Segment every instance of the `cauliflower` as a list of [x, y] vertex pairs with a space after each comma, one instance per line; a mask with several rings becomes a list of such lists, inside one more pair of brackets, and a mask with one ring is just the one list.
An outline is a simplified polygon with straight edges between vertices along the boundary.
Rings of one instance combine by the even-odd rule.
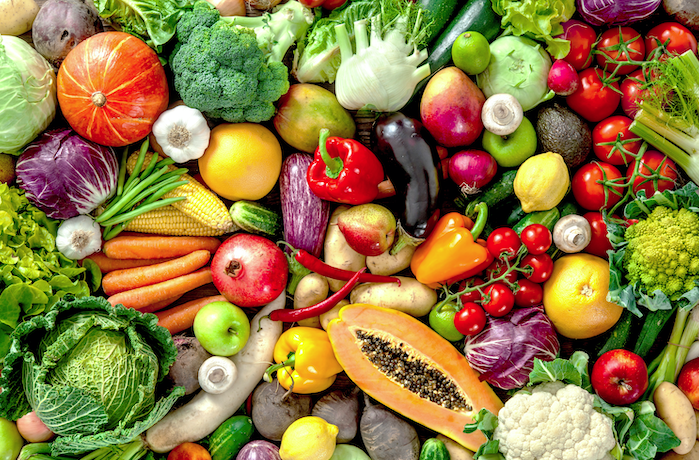
[[579, 386], [558, 381], [539, 384], [530, 389], [520, 391], [508, 400], [498, 415], [498, 425], [493, 432], [493, 439], [499, 441], [499, 450], [504, 455], [506, 460], [599, 460], [612, 458], [609, 452], [616, 446], [616, 442], [611, 418], [594, 410], [594, 395]]

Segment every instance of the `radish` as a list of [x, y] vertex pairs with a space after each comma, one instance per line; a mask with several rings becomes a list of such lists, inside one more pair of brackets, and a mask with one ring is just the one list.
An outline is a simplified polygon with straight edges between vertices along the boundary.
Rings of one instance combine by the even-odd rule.
[[567, 96], [576, 91], [580, 83], [578, 73], [570, 63], [561, 59], [555, 61], [549, 71], [547, 82], [550, 89], [560, 96]]

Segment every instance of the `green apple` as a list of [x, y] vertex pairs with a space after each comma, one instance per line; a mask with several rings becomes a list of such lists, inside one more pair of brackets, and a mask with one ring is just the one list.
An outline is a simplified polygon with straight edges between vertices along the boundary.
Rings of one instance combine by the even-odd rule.
[[0, 460], [14, 460], [17, 458], [24, 443], [24, 439], [20, 435], [15, 423], [9, 420], [0, 417]]
[[483, 134], [482, 143], [483, 149], [493, 156], [499, 166], [507, 168], [521, 165], [526, 159], [530, 157], [536, 152], [537, 144], [537, 138], [535, 128], [525, 116], [520, 124], [514, 132], [504, 136], [498, 135], [486, 130]]
[[208, 304], [201, 308], [196, 314], [193, 325], [194, 335], [206, 351], [213, 355], [222, 356], [232, 356], [239, 352], [246, 344], [250, 335], [250, 323], [244, 311], [239, 307], [229, 302], [223, 301], [216, 301]]

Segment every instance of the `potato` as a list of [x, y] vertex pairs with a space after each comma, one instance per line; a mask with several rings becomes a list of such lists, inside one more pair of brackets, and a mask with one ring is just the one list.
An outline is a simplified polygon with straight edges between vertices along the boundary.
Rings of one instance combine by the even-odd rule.
[[[326, 299], [329, 291], [328, 280], [327, 278], [316, 273], [312, 272], [301, 279], [298, 284], [294, 293], [293, 308], [298, 309], [309, 307]], [[317, 316], [315, 317], [298, 321], [298, 326], [316, 327], [321, 328], [321, 319]]]
[[699, 442], [697, 442], [689, 452], [685, 454], [679, 454], [671, 450], [666, 453], [660, 457], [660, 460], [699, 460]]
[[438, 300], [438, 293], [433, 289], [411, 277], [397, 276], [400, 281], [400, 286], [396, 283], [361, 283], [350, 292], [350, 303], [363, 303], [398, 310], [416, 317], [421, 317], [427, 315]]
[[691, 451], [697, 440], [697, 424], [695, 411], [690, 401], [678, 387], [672, 383], [666, 381], [661, 383], [654, 392], [653, 399], [658, 415], [681, 441], [680, 445], [672, 450], [676, 453], [682, 455], [687, 454]]
[[411, 259], [416, 249], [416, 246], [410, 245], [405, 245], [396, 255], [391, 255], [389, 250], [377, 256], [368, 256], [366, 259], [366, 264], [369, 270], [372, 274], [389, 276], [400, 272], [410, 266]]
[[0, 34], [5, 35], [19, 36], [31, 30], [35, 18], [38, 13], [40, 8], [34, 0], [0, 0]]
[[473, 460], [473, 452], [462, 446], [455, 441], [441, 434], [437, 434], [436, 438], [442, 441], [445, 445], [450, 456], [450, 460]]
[[[366, 266], [366, 256], [362, 255], [355, 251], [348, 245], [344, 236], [337, 225], [338, 215], [351, 207], [342, 204], [331, 214], [324, 244], [324, 261], [331, 266], [347, 270], [356, 271]], [[336, 292], [346, 284], [346, 281], [328, 278], [329, 287], [331, 291]]]
[[327, 330], [327, 327], [330, 321], [338, 317], [340, 309], [350, 303], [347, 299], [342, 299], [337, 305], [327, 312], [320, 315], [321, 327], [325, 330]]

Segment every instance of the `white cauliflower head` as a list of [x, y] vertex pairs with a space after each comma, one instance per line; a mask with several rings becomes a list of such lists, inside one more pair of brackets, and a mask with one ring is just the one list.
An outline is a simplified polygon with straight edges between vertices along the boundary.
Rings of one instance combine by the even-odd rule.
[[538, 385], [529, 390], [520, 391], [508, 400], [498, 415], [499, 423], [492, 438], [499, 441], [499, 450], [507, 460], [602, 460], [610, 457], [609, 452], [615, 447], [616, 443], [611, 419], [593, 409], [594, 395], [578, 386], [555, 381]]

